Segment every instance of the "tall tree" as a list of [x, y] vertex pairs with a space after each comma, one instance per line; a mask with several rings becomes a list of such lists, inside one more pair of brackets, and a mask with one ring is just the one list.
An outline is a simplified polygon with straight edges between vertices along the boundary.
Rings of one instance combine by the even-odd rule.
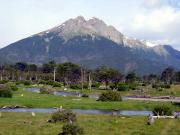
[[174, 68], [170, 67], [166, 68], [162, 73], [161, 76], [161, 80], [162, 80], [167, 83], [172, 83], [174, 75], [175, 75], [175, 71]]

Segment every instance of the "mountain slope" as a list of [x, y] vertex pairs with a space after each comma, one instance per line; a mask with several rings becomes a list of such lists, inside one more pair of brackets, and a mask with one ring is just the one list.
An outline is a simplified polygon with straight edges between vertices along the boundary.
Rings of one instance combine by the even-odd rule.
[[75, 63], [82, 64], [90, 68], [94, 68], [101, 65], [106, 65], [120, 70], [123, 72], [128, 72], [134, 70], [141, 74], [153, 73], [157, 73], [161, 71], [168, 66], [174, 66], [175, 68], [179, 68], [180, 62], [180, 52], [172, 48], [168, 48], [167, 46], [158, 45], [154, 47], [147, 47], [146, 42], [124, 36], [123, 34], [117, 31], [114, 27], [106, 25], [103, 21], [96, 18], [86, 20], [82, 17], [77, 17], [77, 18], [68, 20], [60, 26], [55, 27], [51, 29], [21, 40], [10, 45], [0, 50], [1, 63], [9, 62], [9, 63], [22, 61], [32, 63], [41, 64], [50, 60], [54, 60], [59, 63], [70, 61]]

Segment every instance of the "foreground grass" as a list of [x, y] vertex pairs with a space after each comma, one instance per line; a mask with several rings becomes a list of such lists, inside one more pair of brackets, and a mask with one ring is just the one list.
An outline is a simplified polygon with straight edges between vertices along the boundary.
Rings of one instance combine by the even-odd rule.
[[[155, 120], [154, 124], [150, 126], [146, 124], [146, 117], [114, 117], [107, 115], [77, 115], [79, 125], [84, 128], [85, 131], [85, 135], [179, 135], [180, 131], [180, 119], [161, 119]], [[2, 113], [2, 117], [0, 117], [0, 125], [1, 129], [0, 131], [0, 135], [56, 135], [61, 132], [62, 123], [47, 123], [46, 120], [49, 119], [51, 114], [36, 114], [36, 117], [32, 117], [30, 113]]]
[[132, 101], [112, 102], [104, 102], [96, 101], [95, 99], [85, 98], [78, 98], [79, 100], [75, 100], [73, 99], [77, 99], [77, 97], [63, 97], [51, 95], [41, 94], [30, 92], [21, 89], [13, 93], [13, 98], [0, 98], [0, 107], [10, 105], [19, 105], [36, 108], [47, 108], [58, 107], [63, 106], [63, 108], [71, 108], [71, 109], [75, 108], [84, 109], [116, 109], [135, 110], [152, 110], [154, 107], [155, 106], [159, 104], [164, 104], [168, 105], [174, 110], [180, 110], [180, 106], [172, 104], [172, 103], [151, 102], [147, 101]]

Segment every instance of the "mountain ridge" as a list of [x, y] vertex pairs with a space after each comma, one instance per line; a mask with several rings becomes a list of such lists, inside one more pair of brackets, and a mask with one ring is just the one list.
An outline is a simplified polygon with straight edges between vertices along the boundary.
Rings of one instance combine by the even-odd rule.
[[153, 47], [147, 46], [147, 44], [152, 44], [148, 41], [143, 41], [136, 39], [130, 38], [124, 35], [112, 26], [106, 24], [101, 20], [97, 18], [86, 20], [82, 16], [76, 17], [78, 18], [68, 20], [60, 25], [53, 28], [36, 34], [11, 44], [4, 48], [0, 49], [1, 63], [9, 63], [23, 61], [37, 64], [41, 64], [50, 60], [54, 60], [59, 63], [66, 62], [74, 62], [80, 64], [86, 65], [87, 67], [94, 68], [101, 65], [106, 65], [117, 69], [123, 72], [127, 72], [135, 70], [140, 74], [159, 72], [164, 68], [168, 66], [173, 66], [178, 69], [180, 64], [180, 52], [169, 46], [165, 45], [157, 45]]

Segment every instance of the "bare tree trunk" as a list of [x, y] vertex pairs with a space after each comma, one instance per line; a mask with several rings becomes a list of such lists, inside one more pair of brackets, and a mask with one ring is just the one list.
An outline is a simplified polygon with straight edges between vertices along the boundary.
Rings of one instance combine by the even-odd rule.
[[82, 92], [84, 88], [84, 80], [83, 69], [81, 67], [81, 88]]
[[54, 83], [56, 80], [56, 68], [54, 68]]
[[92, 85], [91, 74], [89, 72], [89, 88], [90, 92], [92, 89]]

